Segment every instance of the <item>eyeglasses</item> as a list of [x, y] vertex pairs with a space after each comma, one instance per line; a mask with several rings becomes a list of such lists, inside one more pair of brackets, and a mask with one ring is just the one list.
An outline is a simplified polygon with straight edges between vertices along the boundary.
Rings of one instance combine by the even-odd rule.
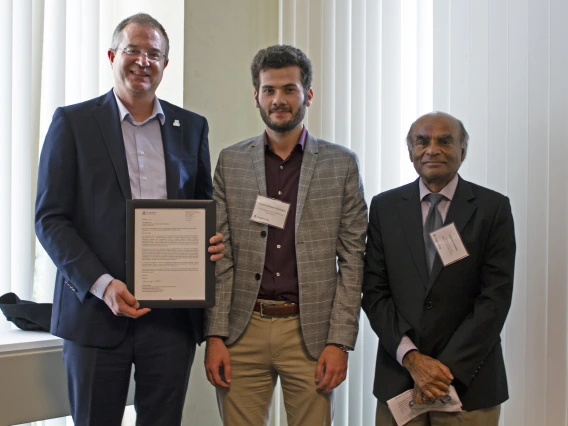
[[150, 52], [146, 50], [134, 48], [122, 48], [121, 50], [127, 55], [131, 57], [138, 57], [141, 55], [145, 55], [150, 62], [156, 62], [166, 58], [166, 55], [158, 51], [154, 51]]

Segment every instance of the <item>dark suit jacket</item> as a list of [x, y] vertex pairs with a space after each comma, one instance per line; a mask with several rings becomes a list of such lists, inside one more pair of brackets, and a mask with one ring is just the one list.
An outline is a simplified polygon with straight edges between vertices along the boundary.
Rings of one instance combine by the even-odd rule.
[[[115, 346], [124, 338], [130, 319], [115, 316], [103, 301], [89, 293], [89, 289], [100, 276], [107, 273], [125, 283], [126, 201], [132, 198], [124, 145], [116, 100], [112, 90], [98, 98], [56, 110], [44, 143], [39, 164], [35, 227], [38, 238], [58, 269], [56, 279], [51, 330], [54, 335], [86, 345], [105, 347]], [[211, 199], [212, 189], [208, 143], [208, 126], [205, 118], [160, 100], [166, 122], [161, 128], [164, 150], [168, 199]], [[202, 310], [192, 310], [190, 315], [196, 341], [202, 341]], [[179, 120], [180, 126], [173, 126], [174, 120]]]
[[418, 181], [375, 196], [371, 203], [362, 305], [379, 339], [374, 388], [374, 395], [383, 402], [413, 387], [411, 375], [396, 361], [396, 350], [404, 333], [410, 337], [420, 352], [439, 360], [450, 369], [455, 378], [454, 385], [466, 410], [486, 408], [500, 404], [508, 398], [506, 375], [500, 340], [500, 335], [511, 303], [515, 253], [516, 248], [512, 215], [508, 198], [498, 193], [460, 179], [444, 224], [454, 222], [469, 253], [468, 257], [445, 267], [437, 255], [429, 278], [426, 264]]

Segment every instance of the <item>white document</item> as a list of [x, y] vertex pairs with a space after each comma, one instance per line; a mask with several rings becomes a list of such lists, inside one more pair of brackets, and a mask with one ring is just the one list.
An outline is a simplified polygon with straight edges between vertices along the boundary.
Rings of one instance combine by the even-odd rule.
[[414, 418], [424, 413], [431, 411], [456, 412], [462, 411], [461, 402], [453, 386], [449, 386], [449, 396], [444, 397], [437, 399], [433, 404], [413, 404], [414, 397], [414, 393], [413, 389], [407, 391], [387, 401], [388, 406], [398, 426], [402, 426]]
[[288, 203], [258, 195], [254, 209], [250, 220], [253, 221], [282, 229], [284, 229], [287, 216], [291, 205]]
[[456, 228], [455, 223], [452, 223], [431, 233], [430, 236], [445, 267], [446, 266], [464, 258], [470, 256], [466, 249]]
[[203, 247], [205, 246], [205, 209], [160, 208], [152, 209], [135, 209], [134, 276], [135, 297], [140, 300], [192, 300], [205, 298], [205, 255]]

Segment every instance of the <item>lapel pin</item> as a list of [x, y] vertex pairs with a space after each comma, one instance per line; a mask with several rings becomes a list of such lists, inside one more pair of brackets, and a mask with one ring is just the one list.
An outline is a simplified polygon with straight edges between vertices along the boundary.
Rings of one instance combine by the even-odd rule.
[[176, 119], [175, 121], [174, 119], [173, 126], [179, 127], [180, 125], [180, 124], [179, 120]]

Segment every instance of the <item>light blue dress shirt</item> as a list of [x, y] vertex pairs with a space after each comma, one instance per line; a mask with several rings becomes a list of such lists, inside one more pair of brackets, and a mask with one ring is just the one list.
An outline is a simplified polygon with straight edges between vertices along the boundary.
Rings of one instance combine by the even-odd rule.
[[[128, 110], [115, 94], [115, 98], [118, 106], [128, 168], [132, 199], [167, 199], [166, 175], [163, 146], [160, 123], [164, 124], [165, 116], [157, 97], [154, 98], [154, 106], [151, 116], [142, 123], [136, 122]], [[90, 292], [101, 299], [107, 286], [114, 278], [109, 274], [103, 274], [91, 287]]]

